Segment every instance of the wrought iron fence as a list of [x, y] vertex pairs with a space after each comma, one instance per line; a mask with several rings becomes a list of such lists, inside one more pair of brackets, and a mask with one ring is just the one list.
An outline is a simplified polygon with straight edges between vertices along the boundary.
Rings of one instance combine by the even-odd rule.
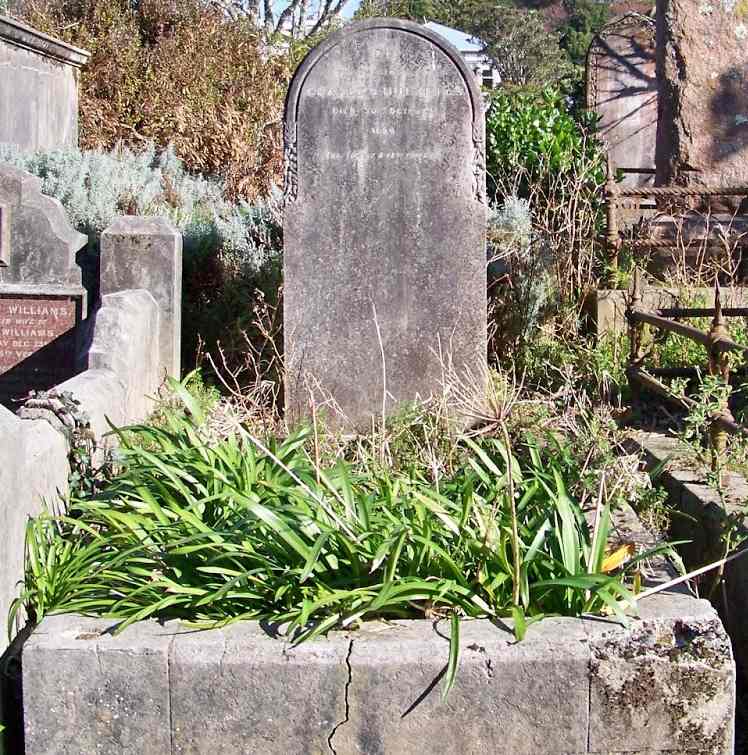
[[[619, 215], [622, 208], [621, 201], [628, 198], [653, 199], [663, 198], [678, 199], [692, 198], [705, 199], [715, 197], [729, 197], [748, 196], [748, 186], [728, 187], [711, 187], [701, 186], [683, 187], [679, 186], [657, 187], [627, 187], [617, 184], [614, 179], [612, 170], [609, 165], [608, 178], [605, 187], [606, 229], [605, 247], [607, 262], [607, 285], [612, 288], [617, 278], [619, 265], [619, 256], [623, 240], [620, 235]], [[642, 238], [625, 242], [634, 249], [660, 249], [677, 247], [677, 241], [666, 239], [653, 239]], [[706, 246], [721, 247], [723, 242], [719, 240], [706, 240]]]
[[[645, 369], [644, 363], [651, 352], [646, 346], [648, 328], [676, 334], [702, 345], [705, 349], [707, 358], [706, 373], [720, 377], [728, 388], [717, 410], [712, 412], [709, 418], [709, 441], [712, 471], [718, 471], [725, 453], [728, 433], [748, 437], [748, 428], [736, 422], [729, 407], [730, 365], [728, 354], [734, 351], [748, 356], [748, 347], [731, 340], [725, 322], [726, 317], [748, 317], [748, 307], [722, 308], [720, 282], [715, 282], [715, 306], [711, 308], [677, 307], [653, 310], [644, 308], [641, 270], [637, 267], [634, 272], [633, 286], [626, 314], [629, 327], [630, 354], [627, 375], [634, 402], [638, 402], [642, 388], [686, 410], [694, 409], [698, 405], [695, 400], [676, 393], [658, 378], [695, 376], [699, 370], [694, 367]], [[704, 332], [689, 324], [681, 322], [676, 318], [703, 317], [713, 317], [710, 329]]]

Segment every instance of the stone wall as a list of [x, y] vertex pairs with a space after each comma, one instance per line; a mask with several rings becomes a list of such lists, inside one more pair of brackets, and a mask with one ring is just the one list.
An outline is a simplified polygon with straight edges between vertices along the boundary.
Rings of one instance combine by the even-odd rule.
[[[109, 430], [107, 419], [118, 426], [145, 419], [150, 409], [149, 397], [156, 392], [161, 380], [159, 368], [159, 308], [149, 291], [137, 290], [106, 295], [97, 314], [89, 356], [89, 369], [59, 385], [56, 390], [71, 392], [89, 417], [94, 435], [99, 439]], [[0, 446], [3, 450], [3, 462], [0, 466], [0, 617], [5, 621], [11, 601], [18, 593], [18, 582], [23, 578], [24, 536], [27, 519], [41, 513], [45, 504], [52, 510], [59, 510], [61, 495], [67, 490], [69, 445], [60, 418], [50, 409], [23, 409], [19, 417], [0, 405]]]
[[[668, 505], [681, 514], [672, 517], [669, 540], [682, 542], [678, 549], [687, 569], [697, 569], [727, 556], [743, 552], [747, 546], [746, 540], [745, 503], [748, 498], [748, 483], [741, 475], [731, 472], [723, 473], [723, 494], [705, 483], [703, 477], [693, 465], [682, 459], [683, 451], [678, 439], [656, 433], [642, 432], [628, 442], [629, 450], [634, 453], [643, 453], [649, 470], [662, 469], [658, 481], [668, 492]], [[723, 585], [715, 599], [731, 641], [738, 671], [748, 680], [748, 557], [740, 557], [728, 563], [725, 568]], [[719, 575], [714, 571], [701, 577], [700, 588], [706, 596]], [[730, 554], [725, 554], [725, 542], [728, 537], [740, 543]]]
[[[4, 620], [23, 575], [25, 525], [29, 517], [36, 516], [45, 506], [58, 510], [68, 485], [69, 425], [74, 422], [64, 394], [69, 394], [79, 403], [75, 413], [83, 414], [98, 441], [114, 426], [129, 425], [146, 419], [152, 408], [152, 399], [167, 375], [179, 378], [179, 364], [182, 237], [166, 219], [133, 217], [113, 224], [102, 236], [101, 302], [89, 312], [75, 253], [87, 240], [73, 229], [59, 203], [41, 193], [40, 180], [22, 171], [0, 164], [0, 235], [6, 235], [4, 263], [0, 272], [0, 350], [0, 446], [3, 456], [0, 468], [0, 620]], [[78, 318], [68, 334], [59, 337], [51, 322], [66, 297], [78, 300]], [[63, 359], [76, 366], [59, 374], [53, 369]], [[9, 375], [14, 375], [13, 392], [6, 395], [1, 390]], [[40, 384], [37, 376], [56, 376]]]
[[89, 53], [47, 36], [8, 17], [0, 16], [0, 143], [9, 143], [25, 150], [50, 149], [78, 144], [78, 87], [79, 69], [89, 59]]
[[355, 632], [337, 632], [296, 645], [254, 621], [198, 633], [176, 623], [140, 622], [113, 636], [111, 620], [64, 616], [47, 617], [34, 631], [22, 652], [23, 722], [27, 755], [57, 755], [94, 752], [166, 755], [173, 753], [333, 753], [338, 755], [508, 753], [514, 755], [704, 753], [727, 755], [733, 752], [735, 673], [729, 642], [714, 611], [707, 602], [684, 594], [662, 593], [641, 601], [639, 618], [625, 627], [608, 618], [549, 618], [530, 626], [523, 642], [516, 642], [510, 628], [486, 621], [462, 621], [460, 662], [454, 686], [445, 701], [441, 694], [449, 646], [447, 622], [417, 621], [367, 622]]
[[658, 184], [699, 182], [709, 185], [744, 185], [748, 180], [748, 32], [748, 4], [734, 0], [657, 0], [657, 72], [660, 88], [656, 163]]

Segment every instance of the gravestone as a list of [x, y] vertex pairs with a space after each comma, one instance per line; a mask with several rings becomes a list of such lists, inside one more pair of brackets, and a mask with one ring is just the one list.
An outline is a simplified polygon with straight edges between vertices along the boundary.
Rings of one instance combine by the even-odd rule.
[[713, 186], [745, 187], [748, 182], [748, 3], [730, 0], [657, 0], [657, 74], [661, 84], [659, 126], [657, 144], [657, 183], [698, 184]]
[[100, 260], [100, 288], [102, 296], [124, 290], [145, 289], [151, 293], [159, 306], [160, 375], [180, 379], [181, 351], [182, 252], [183, 241], [182, 235], [167, 218], [125, 216], [117, 218], [102, 234]]
[[438, 35], [416, 24], [392, 19], [380, 19], [347, 25], [311, 52], [295, 73], [286, 103], [286, 207], [284, 225], [284, 319], [287, 411], [293, 420], [308, 414], [311, 400], [332, 407], [329, 421], [354, 428], [370, 425], [372, 416], [395, 411], [403, 403], [441, 392], [447, 367], [457, 376], [484, 374], [486, 359], [486, 213], [483, 103], [473, 77], [457, 50]]
[[75, 374], [80, 343], [80, 322], [85, 310], [85, 291], [81, 284], [81, 272], [75, 261], [76, 252], [85, 245], [87, 238], [73, 229], [58, 201], [42, 194], [40, 179], [13, 167], [5, 165], [0, 167], [0, 403], [12, 408], [30, 391], [50, 388]]
[[12, 18], [0, 15], [0, 138], [0, 142], [14, 145], [23, 150], [45, 150], [78, 146], [78, 86], [81, 68], [87, 63], [90, 54], [23, 24]]
[[606, 146], [614, 167], [626, 171], [624, 184], [632, 186], [653, 185], [654, 179], [658, 113], [658, 87], [656, 75], [655, 24], [651, 18], [635, 13], [630, 13], [607, 24], [593, 39], [587, 56], [587, 107], [600, 116], [598, 132]]

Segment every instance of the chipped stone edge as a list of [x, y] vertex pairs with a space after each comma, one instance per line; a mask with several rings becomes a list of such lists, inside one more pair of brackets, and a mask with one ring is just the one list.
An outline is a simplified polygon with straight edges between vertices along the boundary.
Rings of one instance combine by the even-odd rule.
[[[580, 634], [583, 645], [576, 652], [587, 659], [588, 710], [578, 712], [586, 725], [586, 753], [599, 753], [600, 730], [593, 731], [594, 722], [603, 719], [606, 696], [615, 699], [618, 681], [641, 672], [642, 664], [657, 663], [661, 673], [676, 680], [699, 673], [721, 689], [716, 722], [707, 720], [704, 704], [689, 712], [688, 726], [678, 730], [677, 713], [689, 708], [681, 688], [676, 686], [666, 707], [681, 752], [694, 751], [727, 755], [734, 735], [734, 713], [725, 704], [726, 699], [735, 704], [735, 670], [730, 645], [714, 609], [705, 601], [680, 594], [664, 593], [645, 600], [640, 618], [624, 629], [616, 620], [593, 617], [578, 619], [550, 619], [530, 627], [526, 639], [514, 647], [509, 620], [504, 631], [485, 620], [470, 620], [472, 631], [462, 638], [464, 654], [471, 635], [495, 633], [505, 650], [507, 662], [518, 663], [517, 652], [526, 651], [533, 659], [562, 652]], [[148, 653], [152, 642], [161, 647], [168, 637], [167, 681], [169, 702], [168, 719], [171, 724], [172, 664], [183, 631], [191, 648], [216, 645], [216, 635], [229, 630], [207, 630], [196, 635], [175, 621], [163, 625], [141, 622], [115, 637], [111, 636], [112, 620], [67, 615], [47, 617], [35, 631], [24, 647], [24, 679], [34, 662], [36, 649], [53, 659], [59, 653], [79, 651], [94, 642], [94, 657], [100, 664], [100, 654], [108, 652]], [[356, 648], [367, 646], [371, 631], [393, 631], [403, 625], [412, 649], [433, 642], [434, 625], [430, 620], [396, 621], [385, 626], [380, 622], [368, 622], [358, 632], [333, 632], [327, 637], [304, 643], [309, 663], [314, 664], [315, 646], [322, 644], [335, 648], [348, 669], [340, 690], [342, 715], [331, 727], [326, 737], [330, 753], [338, 753], [336, 742], [347, 728], [355, 724], [353, 703], [350, 698], [356, 674], [366, 669], [366, 657], [357, 662]], [[296, 654], [287, 639], [282, 636], [254, 647], [250, 664], [262, 663], [263, 654], [270, 662]], [[489, 660], [487, 678], [501, 684], [501, 664], [494, 655]], [[618, 701], [621, 716], [635, 715], [636, 701], [629, 695]], [[262, 631], [255, 621], [229, 628], [252, 635]], [[25, 690], [27, 700], [33, 700], [33, 691]], [[36, 723], [27, 717], [26, 728]], [[170, 740], [174, 746], [174, 731], [170, 731]], [[667, 752], [664, 746], [651, 752]], [[44, 668], [35, 667], [37, 677]], [[429, 694], [439, 695], [438, 687]]]

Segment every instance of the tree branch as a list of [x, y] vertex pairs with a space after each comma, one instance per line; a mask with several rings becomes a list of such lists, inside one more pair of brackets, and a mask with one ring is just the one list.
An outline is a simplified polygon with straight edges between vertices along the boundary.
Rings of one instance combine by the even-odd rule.
[[272, 8], [272, 0], [264, 0], [264, 26], [265, 30], [268, 35], [272, 34], [275, 25], [274, 22], [274, 16]]
[[329, 21], [340, 13], [350, 0], [338, 0], [337, 4], [332, 8], [334, 0], [325, 0], [324, 8], [321, 12], [316, 23], [310, 32], [309, 36], [312, 36], [318, 33]]
[[275, 29], [276, 33], [282, 31], [284, 26], [288, 19], [294, 15], [300, 4], [301, 0], [292, 0], [280, 15], [278, 21], [275, 25]]

